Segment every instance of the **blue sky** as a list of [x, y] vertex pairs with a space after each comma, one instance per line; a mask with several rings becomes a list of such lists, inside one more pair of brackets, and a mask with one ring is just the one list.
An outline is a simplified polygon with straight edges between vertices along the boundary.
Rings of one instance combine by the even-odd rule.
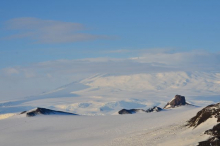
[[[182, 0], [178, 1], [174, 0], [113, 0], [109, 1], [97, 0], [92, 1], [88, 0], [83, 1], [73, 0], [58, 1], [54, 0], [40, 0], [36, 1], [24, 0], [20, 1], [14, 0], [1, 1], [0, 8], [0, 68], [26, 65], [33, 63], [63, 59], [74, 59], [102, 57], [121, 58], [133, 57], [134, 55], [138, 55], [139, 50], [157, 49], [159, 48], [172, 49], [178, 52], [180, 51], [203, 50], [210, 52], [219, 52], [220, 40], [220, 21], [219, 17], [220, 11], [220, 2], [217, 0], [208, 1], [204, 0]], [[44, 26], [49, 23], [49, 27], [59, 24], [64, 27], [70, 24], [75, 23], [79, 24], [81, 28], [76, 28], [71, 35], [67, 32], [75, 28], [66, 28], [67, 33], [61, 34], [55, 28], [52, 34], [50, 29], [48, 34], [44, 34], [47, 28]], [[76, 38], [81, 37], [83, 39], [75, 39], [65, 40], [66, 35]], [[38, 22], [43, 24], [29, 29], [29, 26], [38, 24]], [[23, 26], [17, 27], [21, 22]], [[85, 34], [79, 37], [78, 34]], [[34, 20], [37, 24], [33, 24]], [[56, 41], [61, 39], [64, 41]]]

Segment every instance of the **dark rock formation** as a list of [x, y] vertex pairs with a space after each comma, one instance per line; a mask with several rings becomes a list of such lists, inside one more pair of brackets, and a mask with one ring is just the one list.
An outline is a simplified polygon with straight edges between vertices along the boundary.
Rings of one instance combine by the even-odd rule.
[[123, 109], [118, 112], [120, 114], [133, 114], [139, 112], [144, 112], [148, 113], [153, 112], [158, 112], [162, 110], [160, 107], [155, 106], [152, 108], [150, 108], [146, 110], [140, 109], [128, 109], [130, 110], [126, 109]]
[[150, 108], [145, 111], [145, 112], [149, 113], [150, 112], [158, 112], [162, 110], [162, 108], [155, 106], [152, 108]]
[[216, 103], [218, 104], [213, 104], [206, 107], [199, 111], [195, 117], [191, 118], [188, 122], [188, 126], [192, 127], [196, 127], [207, 120], [208, 119], [214, 117], [216, 117], [218, 122], [220, 122], [220, 116], [219, 118], [220, 112], [220, 103]]
[[[213, 104], [206, 107], [199, 111], [194, 117], [189, 120], [187, 126], [193, 127], [195, 128], [210, 118], [211, 118], [215, 117], [217, 122], [220, 122], [220, 103], [216, 103], [218, 104]], [[220, 124], [216, 124], [218, 125], [213, 126], [213, 128], [205, 131], [204, 134], [210, 135], [211, 136], [208, 140], [200, 142], [199, 142], [198, 146], [220, 146]]]
[[206, 141], [199, 142], [198, 146], [220, 146], [220, 142], [219, 138], [213, 137], [211, 138]]
[[19, 114], [23, 114], [27, 112], [28, 111], [24, 111]]
[[211, 136], [220, 137], [220, 124], [218, 124], [213, 127], [213, 128], [206, 131], [205, 132], [204, 134], [211, 135]]
[[146, 112], [142, 109], [128, 109], [130, 110], [126, 109], [123, 109], [121, 110], [117, 113], [122, 114], [133, 114], [141, 111]]
[[26, 114], [27, 117], [32, 117], [37, 115], [41, 115], [39, 114], [44, 115], [54, 115], [52, 114], [61, 115], [78, 115], [76, 114], [70, 113], [61, 111], [57, 111], [44, 108], [39, 108], [39, 107], [35, 109], [34, 110], [21, 112], [20, 114]]
[[172, 100], [165, 105], [164, 109], [173, 108], [179, 106], [185, 105], [189, 105], [190, 104], [186, 102], [185, 97], [180, 95], [176, 95]]
[[212, 136], [212, 137], [205, 141], [199, 142], [199, 145], [197, 146], [211, 146], [209, 145], [214, 146], [220, 146], [220, 124], [218, 124], [213, 127], [213, 128], [206, 131], [205, 131], [204, 135], [205, 134]]

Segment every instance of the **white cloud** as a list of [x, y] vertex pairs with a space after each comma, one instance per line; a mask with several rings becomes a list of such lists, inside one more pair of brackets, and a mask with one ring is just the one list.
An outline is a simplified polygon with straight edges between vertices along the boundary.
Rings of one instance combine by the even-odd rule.
[[50, 20], [44, 20], [36, 18], [29, 17], [26, 17], [22, 18], [18, 18], [12, 19], [8, 21], [5, 23], [8, 30], [16, 30], [18, 33], [7, 37], [8, 39], [17, 38], [28, 38], [36, 41], [40, 43], [62, 43], [71, 42], [86, 41], [100, 39], [110, 39], [110, 37], [103, 35], [98, 35], [85, 33], [79, 32], [84, 30], [86, 30], [86, 28], [83, 24], [79, 23], [67, 22], [58, 21]]
[[[118, 50], [113, 50], [107, 51], [103, 51], [103, 53], [124, 53], [137, 52], [134, 50], [124, 49], [120, 49]], [[138, 51], [139, 51], [139, 50], [138, 49]]]
[[[88, 58], [76, 60], [61, 60], [42, 62], [23, 67], [5, 68], [7, 69], [0, 70], [0, 91], [2, 94], [5, 93], [5, 97], [9, 96], [8, 92], [13, 91], [13, 95], [18, 92], [20, 96], [24, 96], [27, 91], [31, 93], [36, 93], [37, 90], [39, 93], [43, 91], [48, 91], [77, 80], [80, 80], [95, 74], [125, 75], [145, 73], [153, 73], [177, 72], [181, 71], [186, 72], [192, 72], [196, 71], [201, 72], [220, 72], [220, 59], [219, 54], [210, 53], [202, 52], [194, 52], [170, 53], [166, 52], [146, 53], [139, 57], [129, 58], [125, 59], [107, 58]], [[18, 91], [16, 90], [21, 89]]]
[[19, 70], [15, 68], [6, 68], [2, 70], [4, 71], [3, 72], [7, 75], [19, 74]]
[[29, 78], [39, 76], [39, 75], [52, 78], [56, 76], [55, 74], [65, 76], [68, 74], [94, 74], [98, 73], [103, 74], [129, 74], [151, 72], [178, 71], [220, 71], [220, 54], [209, 53], [205, 52], [197, 52], [193, 51], [193, 52], [163, 53], [148, 53], [142, 54], [142, 56], [124, 59], [112, 58], [89, 58], [73, 60], [59, 60], [43, 62], [38, 63], [25, 67], [7, 68], [3, 71], [11, 74], [19, 73], [24, 75]]
[[186, 52], [166, 53], [146, 53], [138, 57], [136, 57], [130, 58], [133, 60], [137, 62], [144, 63], [159, 64], [162, 66], [173, 67], [185, 69], [190, 70], [219, 70], [220, 64], [219, 66], [220, 60], [220, 54], [218, 53], [211, 53], [200, 51], [192, 51], [190, 52]]

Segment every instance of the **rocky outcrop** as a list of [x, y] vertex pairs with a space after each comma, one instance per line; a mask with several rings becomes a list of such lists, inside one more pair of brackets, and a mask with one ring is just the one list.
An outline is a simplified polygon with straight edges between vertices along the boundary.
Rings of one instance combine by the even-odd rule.
[[164, 109], [174, 108], [179, 106], [186, 105], [190, 105], [190, 104], [186, 102], [185, 97], [180, 95], [176, 95], [172, 100], [165, 105]]
[[138, 112], [142, 112], [140, 111], [144, 112], [144, 110], [142, 109], [123, 109], [121, 110], [117, 113], [122, 114], [133, 114]]
[[133, 114], [139, 112], [144, 112], [148, 113], [153, 112], [158, 112], [162, 110], [160, 107], [155, 106], [152, 108], [150, 108], [146, 110], [140, 109], [123, 109], [118, 112], [120, 114]]
[[220, 103], [216, 103], [218, 104], [213, 104], [206, 107], [199, 111], [196, 116], [195, 116], [188, 121], [188, 125], [191, 127], [196, 127], [210, 118], [214, 117], [217, 118], [217, 121], [220, 122]]
[[[196, 128], [198, 126], [202, 123], [206, 121], [210, 118], [216, 118], [216, 121], [219, 122], [220, 122], [220, 103], [216, 103], [218, 104], [213, 104], [206, 107], [199, 111], [194, 117], [189, 120], [187, 126]], [[213, 128], [205, 131], [204, 134], [210, 135], [211, 137], [205, 141], [199, 142], [198, 146], [220, 146], [220, 123], [216, 124], [218, 125], [213, 126]]]
[[199, 142], [198, 146], [220, 146], [220, 142], [219, 138], [213, 137], [211, 138], [206, 141]]
[[60, 111], [50, 110], [52, 109], [40, 108], [38, 106], [38, 108], [28, 111], [24, 111], [19, 114], [26, 114], [27, 117], [32, 117], [38, 115], [76, 115], [78, 114], [71, 113]]
[[220, 146], [220, 124], [218, 124], [213, 127], [213, 128], [206, 131], [205, 131], [204, 135], [205, 134], [212, 136], [212, 137], [205, 141], [199, 142], [199, 145], [197, 146]]
[[204, 134], [211, 135], [211, 136], [220, 137], [220, 124], [218, 124], [213, 127], [213, 128], [206, 131], [205, 132]]
[[[174, 108], [180, 106], [187, 105], [192, 105], [188, 103], [187, 103], [184, 96], [178, 95], [177, 95], [169, 102], [168, 102], [164, 108], [165, 109]], [[148, 112], [146, 113], [153, 112], [158, 112], [162, 110], [162, 108], [155, 106], [155, 107], [147, 109], [148, 110], [138, 109], [123, 109], [118, 112], [120, 114], [133, 114], [139, 112]]]
[[162, 110], [162, 108], [155, 106], [152, 108], [150, 108], [145, 111], [145, 112], [149, 113], [150, 112], [158, 112]]

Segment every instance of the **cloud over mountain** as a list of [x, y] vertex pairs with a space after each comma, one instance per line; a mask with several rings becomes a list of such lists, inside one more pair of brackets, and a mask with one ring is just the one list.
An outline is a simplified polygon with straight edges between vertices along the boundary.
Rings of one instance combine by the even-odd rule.
[[[41, 62], [33, 64], [26, 66], [19, 66], [7, 68], [0, 70], [0, 87], [3, 98], [14, 96], [16, 92], [17, 97], [20, 93], [20, 97], [26, 95], [24, 94], [28, 92], [33, 94], [42, 92], [43, 91], [47, 91], [69, 83], [73, 81], [80, 80], [96, 74], [107, 74], [113, 76], [117, 80], [117, 76], [124, 75], [129, 78], [130, 75], [141, 74], [156, 74], [160, 73], [164, 74], [172, 72], [196, 72], [199, 74], [198, 72], [219, 73], [220, 69], [220, 65], [219, 54], [215, 54], [203, 52], [177, 52], [179, 53], [159, 52], [154, 53], [146, 53], [138, 57], [126, 58], [122, 59], [112, 58], [90, 58], [71, 60], [57, 60], [53, 61]], [[203, 73], [204, 77], [207, 75]]]

